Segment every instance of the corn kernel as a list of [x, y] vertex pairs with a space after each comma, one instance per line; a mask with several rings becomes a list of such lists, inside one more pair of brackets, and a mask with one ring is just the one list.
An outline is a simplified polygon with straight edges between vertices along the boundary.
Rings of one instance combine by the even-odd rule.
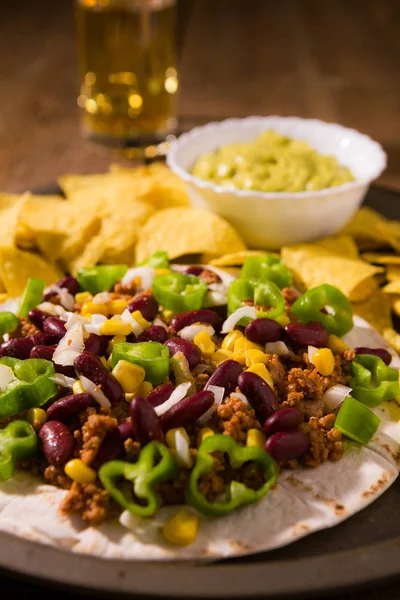
[[236, 341], [237, 340], [244, 337], [242, 332], [238, 330], [233, 330], [227, 334], [222, 342], [221, 347], [222, 349], [232, 351], [233, 353], [235, 343]]
[[80, 380], [76, 380], [78, 381], [75, 381], [72, 387], [72, 390], [74, 394], [77, 394], [86, 393], [86, 391], [83, 386], [81, 381]]
[[136, 393], [139, 386], [144, 380], [145, 376], [145, 370], [140, 366], [129, 362], [125, 360], [120, 360], [116, 365], [112, 371], [112, 373], [121, 385], [125, 393]]
[[290, 318], [285, 314], [275, 319], [282, 327], [284, 327], [290, 323]]
[[138, 394], [132, 393], [125, 393], [125, 399], [127, 402], [131, 402], [131, 400]]
[[226, 360], [234, 358], [233, 357], [233, 352], [223, 349], [218, 349], [211, 357], [211, 364], [215, 367], [216, 367], [220, 364]]
[[250, 447], [257, 447], [264, 448], [265, 443], [266, 441], [266, 437], [263, 432], [260, 431], [256, 429], [249, 429], [247, 432], [246, 441], [246, 445]]
[[214, 431], [210, 428], [206, 427], [199, 430], [197, 435], [196, 442], [197, 447], [200, 447], [201, 443], [208, 437], [214, 435]]
[[215, 350], [215, 344], [212, 340], [209, 334], [205, 331], [202, 331], [196, 335], [193, 340], [194, 344], [198, 347], [203, 357], [210, 358], [214, 354]]
[[161, 312], [161, 316], [163, 321], [168, 324], [169, 324], [174, 314], [173, 312], [167, 309], [163, 309]]
[[112, 353], [114, 346], [115, 343], [124, 342], [126, 341], [126, 336], [122, 335], [115, 335], [109, 343], [107, 349], [107, 353], [110, 354]]
[[107, 359], [103, 356], [101, 357], [100, 358], [101, 362], [102, 362], [104, 367], [109, 371], [111, 370], [111, 368], [110, 364]]
[[128, 301], [123, 299], [115, 299], [117, 300], [112, 300], [107, 303], [107, 307], [110, 315], [118, 315], [122, 314], [127, 307], [128, 305]]
[[132, 316], [143, 329], [145, 329], [149, 328], [152, 324], [151, 322], [147, 321], [139, 310], [132, 312]]
[[29, 423], [31, 424], [34, 429], [39, 429], [47, 420], [47, 416], [46, 411], [40, 408], [36, 407], [28, 410], [26, 418]]
[[232, 358], [241, 364], [245, 366], [245, 353], [247, 350], [254, 349], [261, 351], [263, 350], [261, 346], [253, 343], [248, 340], [243, 336], [243, 337], [237, 339], [234, 344], [234, 350]]
[[194, 542], [196, 538], [198, 530], [199, 522], [197, 515], [184, 509], [181, 509], [174, 515], [165, 522], [162, 528], [162, 534], [165, 540], [173, 545], [182, 546], [188, 545]]
[[136, 393], [141, 396], [146, 396], [153, 390], [153, 386], [151, 382], [147, 381], [143, 381], [139, 386]]
[[175, 436], [178, 431], [182, 433], [187, 441], [190, 442], [190, 440], [185, 428], [181, 427], [177, 428], [169, 429], [165, 435], [165, 441], [168, 447], [174, 449], [176, 448], [175, 437]]
[[335, 360], [332, 351], [328, 348], [321, 348], [313, 355], [313, 363], [318, 372], [325, 376], [331, 375], [334, 369], [335, 365]]
[[100, 330], [101, 335], [114, 335], [114, 336], [118, 335], [125, 336], [129, 335], [132, 331], [132, 325], [121, 320], [107, 320], [101, 325]]
[[64, 470], [67, 476], [71, 478], [74, 481], [81, 484], [88, 484], [94, 482], [97, 476], [96, 471], [87, 465], [80, 459], [72, 459], [65, 464]]
[[156, 268], [155, 270], [155, 274], [158, 275], [163, 274], [167, 274], [171, 273], [171, 270], [167, 268]]
[[249, 367], [253, 365], [253, 364], [260, 363], [266, 364], [267, 360], [267, 357], [265, 353], [259, 350], [255, 349], [252, 349], [245, 351], [245, 363], [247, 367]]
[[95, 314], [99, 314], [103, 315], [107, 317], [108, 315], [108, 310], [106, 304], [102, 303], [99, 303], [87, 302], [83, 304], [81, 311], [82, 316], [90, 315]]
[[274, 388], [274, 384], [271, 376], [267, 368], [266, 368], [265, 364], [261, 363], [256, 363], [247, 369], [248, 372], [251, 372], [256, 374], [266, 381], [271, 388]]
[[329, 335], [328, 340], [328, 346], [330, 350], [334, 353], [339, 354], [344, 352], [345, 351], [350, 349], [348, 345], [343, 342], [338, 336], [334, 335]]
[[79, 304], [84, 304], [90, 302], [93, 298], [92, 294], [88, 293], [90, 292], [84, 291], [86, 292], [80, 292], [75, 295], [75, 302]]

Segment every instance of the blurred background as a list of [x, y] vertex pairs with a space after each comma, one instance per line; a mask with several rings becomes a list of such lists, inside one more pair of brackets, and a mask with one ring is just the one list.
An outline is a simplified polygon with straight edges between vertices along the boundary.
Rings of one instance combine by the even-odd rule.
[[[277, 114], [319, 118], [355, 128], [370, 135], [383, 145], [389, 156], [389, 166], [379, 184], [400, 189], [400, 81], [398, 77], [400, 60], [400, 1], [394, 0], [256, 0], [178, 0], [178, 132], [206, 122], [236, 116]], [[0, 25], [0, 136], [0, 191], [18, 191], [34, 188], [53, 181], [65, 172], [91, 173], [104, 171], [115, 158], [109, 149], [88, 142], [80, 134], [77, 100], [79, 93], [76, 34], [74, 19], [74, 0], [15, 0], [2, 3]]]

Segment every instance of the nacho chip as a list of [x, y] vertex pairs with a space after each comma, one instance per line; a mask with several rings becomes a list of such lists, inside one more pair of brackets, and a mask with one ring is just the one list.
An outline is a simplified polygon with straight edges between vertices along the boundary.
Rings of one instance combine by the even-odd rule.
[[381, 290], [376, 290], [366, 301], [359, 303], [353, 303], [353, 312], [363, 318], [379, 331], [381, 332], [385, 329], [392, 328], [393, 326], [391, 314], [391, 302], [389, 297], [384, 294]]
[[395, 295], [391, 295], [389, 296], [385, 296], [391, 300], [392, 308], [392, 309], [396, 315], [400, 317], [400, 295], [396, 296]]
[[382, 288], [382, 291], [387, 294], [400, 294], [400, 279], [395, 279], [391, 281], [388, 284]]
[[376, 243], [393, 247], [396, 251], [400, 251], [400, 237], [398, 225], [386, 218], [377, 211], [364, 205], [356, 214], [352, 220], [342, 231], [342, 233], [353, 237], [358, 241], [362, 239], [364, 243], [369, 240]]
[[393, 348], [399, 353], [400, 353], [400, 335], [392, 328], [388, 328], [384, 330], [383, 330], [382, 334], [384, 338], [388, 343]]
[[375, 264], [392, 265], [400, 265], [400, 257], [398, 254], [378, 253], [374, 253], [364, 253], [362, 256], [363, 259]]
[[4, 248], [0, 248], [0, 272], [7, 294], [12, 297], [18, 296], [22, 293], [29, 278], [34, 276], [45, 281], [46, 285], [52, 284], [63, 276], [62, 272], [57, 269], [38, 254], [33, 253], [20, 250], [14, 247]]
[[392, 280], [400, 279], [400, 264], [398, 265], [388, 265], [386, 268], [386, 276], [389, 281], [394, 281]]
[[336, 235], [338, 236], [327, 237], [316, 241], [316, 244], [323, 247], [331, 252], [336, 255], [345, 257], [353, 259], [357, 259], [359, 256], [358, 248], [355, 242], [353, 237], [345, 235]]
[[136, 253], [136, 262], [142, 262], [158, 250], [167, 250], [170, 260], [186, 254], [207, 253], [218, 255], [245, 250], [245, 244], [230, 224], [216, 214], [192, 208], [173, 208], [160, 211], [154, 214], [139, 232]]
[[267, 252], [262, 250], [246, 250], [239, 252], [226, 254], [222, 256], [215, 258], [211, 258], [211, 255], [208, 255], [203, 258], [204, 262], [208, 261], [211, 265], [224, 267], [225, 266], [242, 266], [248, 257], [255, 256], [264, 256], [266, 253], [279, 258], [279, 254], [271, 252]]
[[0, 194], [0, 222], [1, 226], [0, 231], [0, 246], [5, 247], [13, 247], [15, 243], [15, 236], [17, 228], [19, 213], [25, 201], [24, 195], [18, 194]]
[[293, 272], [295, 284], [301, 289], [306, 289], [306, 284], [302, 279], [300, 271], [305, 261], [316, 258], [317, 259], [322, 256], [334, 256], [329, 250], [315, 244], [308, 243], [310, 244], [300, 244], [282, 247], [281, 252], [281, 258], [285, 263]]

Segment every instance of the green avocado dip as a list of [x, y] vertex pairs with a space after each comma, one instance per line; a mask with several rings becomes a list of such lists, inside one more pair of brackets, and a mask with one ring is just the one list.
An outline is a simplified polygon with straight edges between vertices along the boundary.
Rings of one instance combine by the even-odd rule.
[[341, 185], [354, 180], [354, 176], [349, 169], [339, 164], [335, 157], [318, 154], [309, 144], [303, 141], [291, 139], [271, 130], [264, 132], [251, 142], [231, 144], [222, 146], [214, 152], [202, 155], [196, 162], [192, 170], [192, 174], [197, 177], [220, 185], [230, 189], [255, 190], [265, 192], [297, 192], [322, 189]]

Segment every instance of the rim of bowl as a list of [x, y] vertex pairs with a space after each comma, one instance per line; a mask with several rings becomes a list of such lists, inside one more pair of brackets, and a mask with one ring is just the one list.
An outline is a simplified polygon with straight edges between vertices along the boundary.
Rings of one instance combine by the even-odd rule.
[[[168, 151], [166, 159], [167, 164], [183, 181], [194, 184], [198, 188], [211, 190], [218, 194], [232, 193], [239, 197], [257, 197], [267, 199], [278, 198], [293, 199], [306, 196], [323, 197], [334, 193], [348, 191], [363, 185], [369, 184], [380, 176], [387, 166], [387, 155], [381, 144], [370, 137], [353, 128], [348, 128], [336, 123], [315, 119], [290, 116], [270, 115], [266, 116], [252, 116], [240, 118], [230, 118], [219, 121], [212, 121], [204, 125], [195, 127], [179, 136], [171, 145]], [[378, 161], [372, 176], [356, 179], [338, 186], [313, 191], [313, 190], [297, 192], [267, 192], [252, 190], [231, 189], [207, 181], [194, 176], [179, 164], [176, 158], [176, 154], [180, 146], [184, 145], [202, 136], [204, 131], [211, 129], [229, 128], [238, 124], [279, 119], [287, 121], [302, 122], [312, 125], [324, 126], [329, 129], [333, 129], [361, 138], [363, 142], [373, 147]]]

